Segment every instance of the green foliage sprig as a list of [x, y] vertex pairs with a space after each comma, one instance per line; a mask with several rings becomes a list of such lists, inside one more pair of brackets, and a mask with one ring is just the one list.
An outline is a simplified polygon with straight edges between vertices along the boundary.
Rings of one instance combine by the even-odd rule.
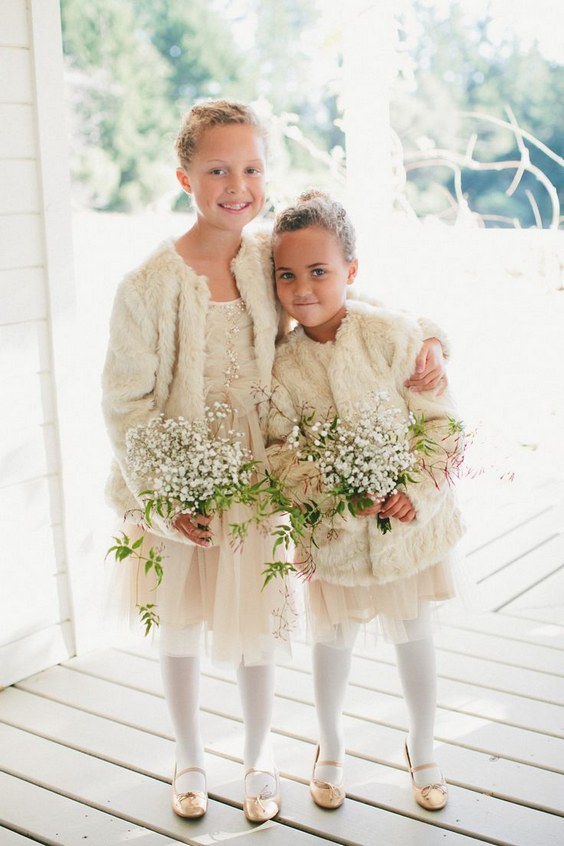
[[[134, 541], [124, 532], [113, 537], [115, 544], [108, 549], [105, 558], [112, 554], [117, 562], [122, 562], [129, 558], [137, 560], [138, 566], [142, 568], [146, 577], [152, 571], [155, 577], [155, 581], [152, 590], [156, 590], [162, 582], [163, 574], [161, 548], [151, 546], [146, 556], [142, 553], [146, 537], [144, 530], [142, 535]], [[136, 588], [137, 592], [136, 605], [140, 620], [145, 630], [145, 637], [149, 634], [153, 626], [158, 627], [161, 622], [156, 611], [156, 606], [153, 602], [142, 605], [138, 602], [139, 579], [137, 579]]]

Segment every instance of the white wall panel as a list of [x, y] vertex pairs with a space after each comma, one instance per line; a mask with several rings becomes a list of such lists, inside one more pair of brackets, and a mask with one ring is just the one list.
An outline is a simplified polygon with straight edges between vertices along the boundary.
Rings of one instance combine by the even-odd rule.
[[37, 164], [32, 160], [0, 160], [0, 184], [3, 188], [0, 192], [0, 214], [18, 213], [37, 213], [40, 209], [40, 203]]
[[0, 50], [0, 102], [29, 103], [33, 102], [32, 67], [29, 49], [7, 47]]
[[11, 103], [0, 103], [0, 126], [5, 128], [0, 134], [0, 159], [7, 158], [32, 158], [37, 156], [37, 143], [35, 131], [35, 120], [33, 107], [27, 104]]
[[18, 375], [25, 379], [28, 375], [48, 370], [50, 361], [48, 328], [47, 323], [42, 321], [0, 326], [0, 372], [6, 373], [12, 376]]
[[1, 23], [0, 36], [0, 47], [11, 46], [29, 46], [29, 33], [26, 4], [20, 0], [0, 0], [0, 19]]
[[44, 272], [42, 268], [37, 267], [33, 268], [15, 268], [8, 270], [0, 271], [0, 324], [42, 320], [47, 320], [47, 307], [45, 287]]
[[42, 219], [39, 214], [15, 214], [0, 217], [0, 269], [5, 269], [29, 267], [35, 267], [41, 265], [44, 259]]

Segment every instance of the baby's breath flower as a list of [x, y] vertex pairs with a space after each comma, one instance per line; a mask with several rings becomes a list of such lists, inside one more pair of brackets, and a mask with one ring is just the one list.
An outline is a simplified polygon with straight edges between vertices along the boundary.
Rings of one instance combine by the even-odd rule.
[[204, 417], [191, 421], [180, 418], [166, 418], [162, 415], [129, 430], [126, 436], [127, 463], [132, 481], [142, 490], [146, 490], [155, 495], [167, 516], [171, 518], [179, 513], [211, 513], [217, 509], [218, 495], [225, 508], [229, 504], [227, 500], [249, 484], [254, 463], [250, 451], [241, 445], [242, 434], [232, 429], [222, 434], [221, 424], [232, 412], [226, 403], [215, 402], [213, 407], [206, 409]]
[[306, 413], [292, 429], [287, 442], [289, 448], [295, 451], [298, 461], [316, 462], [320, 475], [321, 489], [349, 501], [356, 496], [368, 496], [377, 499], [383, 499], [396, 490], [398, 485], [415, 466], [415, 458], [410, 449], [408, 437], [408, 423], [401, 411], [388, 405], [389, 397], [385, 390], [373, 393], [370, 401], [358, 405], [350, 417], [343, 419], [337, 416], [330, 420], [312, 420], [311, 415]]

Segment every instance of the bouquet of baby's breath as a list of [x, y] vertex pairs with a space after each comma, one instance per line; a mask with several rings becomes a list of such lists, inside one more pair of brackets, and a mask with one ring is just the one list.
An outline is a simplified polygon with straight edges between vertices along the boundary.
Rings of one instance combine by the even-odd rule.
[[[459, 472], [461, 463], [462, 423], [449, 417], [444, 431], [430, 430], [423, 416], [406, 418], [399, 409], [389, 406], [387, 392], [375, 392], [368, 402], [357, 406], [348, 419], [331, 413], [319, 419], [314, 411], [305, 407], [293, 424], [289, 437], [270, 454], [276, 471], [270, 474], [257, 509], [257, 520], [282, 511], [288, 518], [274, 528], [274, 553], [278, 547], [298, 546], [305, 558], [298, 563], [302, 575], [311, 575], [315, 569], [313, 551], [318, 545], [319, 533], [322, 529], [328, 541], [338, 535], [340, 521], [348, 514], [356, 516], [365, 509], [416, 482], [425, 474], [431, 477], [438, 488], [443, 478], [450, 482]], [[287, 562], [269, 562], [264, 573], [266, 581], [295, 569]], [[390, 519], [376, 515], [377, 524], [383, 534], [391, 530]], [[244, 534], [245, 527], [232, 527]]]
[[[138, 487], [138, 497], [144, 506], [138, 513], [124, 516], [141, 525], [143, 534], [133, 542], [125, 533], [115, 537], [115, 544], [108, 550], [119, 562], [132, 555], [144, 569], [146, 575], [152, 570], [155, 576], [155, 589], [160, 585], [163, 575], [161, 548], [152, 547], [145, 556], [143, 549], [146, 529], [150, 528], [156, 514], [170, 526], [178, 515], [189, 514], [195, 518], [219, 514], [235, 503], [253, 504], [258, 496], [258, 485], [251, 480], [258, 467], [249, 450], [242, 445], [240, 432], [225, 429], [225, 422], [231, 414], [231, 408], [225, 403], [216, 403], [210, 408], [206, 408], [205, 417], [189, 421], [182, 418], [166, 418], [162, 415], [129, 430], [126, 435], [126, 458], [129, 477], [132, 483]], [[155, 604], [137, 605], [146, 635], [159, 620]]]

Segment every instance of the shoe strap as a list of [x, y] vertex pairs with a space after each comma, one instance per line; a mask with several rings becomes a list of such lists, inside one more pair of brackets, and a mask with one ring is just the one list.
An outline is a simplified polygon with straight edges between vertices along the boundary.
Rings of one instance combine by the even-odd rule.
[[415, 773], [426, 769], [435, 768], [439, 769], [438, 763], [432, 762], [428, 763], [414, 767], [409, 767], [410, 773]]
[[343, 768], [343, 764], [335, 761], [325, 760], [321, 761], [316, 761], [315, 766], [315, 767], [324, 766], [331, 766], [341, 768]]

